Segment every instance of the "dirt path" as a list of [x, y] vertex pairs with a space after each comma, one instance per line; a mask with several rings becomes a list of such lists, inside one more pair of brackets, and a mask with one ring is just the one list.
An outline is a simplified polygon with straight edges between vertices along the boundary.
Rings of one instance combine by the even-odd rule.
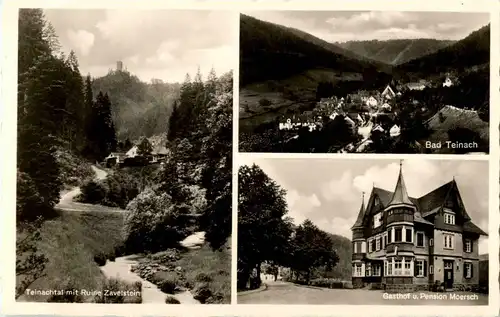
[[[62, 191], [59, 203], [54, 207], [57, 209], [74, 212], [87, 212], [91, 211], [114, 212], [124, 212], [124, 210], [118, 208], [114, 208], [105, 206], [88, 204], [84, 203], [76, 202], [74, 200], [81, 192], [80, 187], [75, 187], [68, 191]], [[95, 180], [101, 180], [105, 179], [108, 174], [106, 171], [96, 167], [97, 166], [92, 165], [92, 168], [95, 173]]]

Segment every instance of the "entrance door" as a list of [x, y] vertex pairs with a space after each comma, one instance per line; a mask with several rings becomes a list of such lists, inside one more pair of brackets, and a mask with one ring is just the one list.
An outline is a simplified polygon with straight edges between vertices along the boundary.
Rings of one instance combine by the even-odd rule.
[[449, 290], [453, 288], [453, 284], [454, 274], [453, 270], [454, 264], [453, 266], [454, 262], [451, 260], [444, 260], [444, 285], [447, 290]]

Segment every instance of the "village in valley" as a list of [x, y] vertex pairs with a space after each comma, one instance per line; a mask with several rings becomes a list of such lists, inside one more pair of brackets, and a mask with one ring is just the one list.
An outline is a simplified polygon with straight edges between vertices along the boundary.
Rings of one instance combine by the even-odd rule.
[[[240, 116], [240, 150], [244, 152], [391, 153], [482, 154], [489, 153], [489, 25], [486, 18], [476, 17], [480, 28], [464, 29], [466, 36], [458, 40], [438, 40], [430, 38], [344, 41], [329, 42], [305, 31], [278, 24], [280, 20], [270, 20], [243, 14], [241, 20]], [[351, 16], [381, 16], [386, 13], [360, 12]], [[417, 22], [421, 17], [416, 11], [411, 18]], [[295, 53], [282, 53], [282, 46]], [[333, 14], [329, 24], [337, 18], [338, 13]], [[258, 50], [254, 49], [255, 45], [266, 46]], [[303, 13], [305, 17], [311, 18], [312, 13]], [[397, 17], [404, 13], [391, 13]], [[263, 34], [276, 34], [268, 38]], [[439, 13], [431, 13], [439, 19]], [[267, 30], [258, 33], [254, 30]]]
[[[403, 94], [409, 91], [422, 91], [440, 83], [433, 83], [423, 80], [417, 82], [396, 85], [394, 90], [389, 83], [382, 92], [372, 91], [361, 91], [341, 97], [337, 96], [322, 98], [311, 111], [306, 111], [301, 114], [283, 117], [279, 123], [279, 129], [284, 139], [285, 144], [299, 138], [301, 133], [318, 131], [336, 120], [344, 120], [345, 132], [352, 137], [346, 140], [335, 149], [339, 153], [349, 153], [354, 152], [363, 153], [384, 151], [378, 147], [382, 145], [383, 139], [390, 144], [397, 144], [401, 137], [401, 130], [405, 128], [405, 123], [400, 117], [405, 110], [400, 108], [409, 106], [422, 114], [422, 126], [426, 125], [433, 120], [434, 116], [424, 119], [432, 111], [415, 99], [409, 104], [405, 102]], [[438, 147], [453, 149], [455, 145], [450, 141], [445, 141], [444, 144], [435, 145], [431, 142], [419, 142], [415, 140], [414, 145], [416, 150], [420, 152], [427, 152]], [[478, 116], [478, 111], [466, 108], [458, 108], [448, 104], [441, 109], [459, 113], [464, 113], [470, 116]], [[479, 143], [473, 140], [469, 143], [459, 142], [456, 148], [461, 147], [469, 152], [478, 152]], [[442, 90], [454, 85], [454, 81], [447, 75], [442, 83]], [[443, 114], [440, 110], [436, 115], [442, 118]]]

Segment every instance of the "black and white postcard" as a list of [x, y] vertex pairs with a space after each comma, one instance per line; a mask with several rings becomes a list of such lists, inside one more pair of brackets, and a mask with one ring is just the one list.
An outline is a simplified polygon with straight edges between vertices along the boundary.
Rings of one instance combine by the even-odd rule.
[[421, 158], [401, 161], [388, 159], [258, 158], [241, 160], [239, 171], [238, 240], [238, 304], [377, 305], [488, 305], [488, 165], [487, 161], [430, 160]]
[[454, 154], [489, 153], [490, 13], [375, 11], [257, 11], [242, 14], [240, 18], [239, 147], [242, 152], [333, 153], [423, 153]]
[[[17, 137], [16, 281], [15, 298], [19, 302], [80, 303], [228, 304], [231, 300], [231, 256], [232, 72], [230, 60], [234, 50], [232, 14], [221, 11], [31, 9], [19, 9]], [[201, 29], [204, 33], [203, 40], [198, 36]]]

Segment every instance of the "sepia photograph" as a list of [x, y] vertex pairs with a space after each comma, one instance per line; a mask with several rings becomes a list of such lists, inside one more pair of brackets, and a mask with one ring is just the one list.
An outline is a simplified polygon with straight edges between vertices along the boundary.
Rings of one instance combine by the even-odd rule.
[[52, 9], [31, 8], [19, 10], [18, 35], [16, 267], [15, 299], [20, 302], [84, 303], [229, 304], [231, 300], [232, 144], [233, 65], [237, 27], [233, 13], [226, 11], [152, 10], [122, 9]]
[[239, 138], [239, 149], [243, 152], [328, 153], [409, 153], [450, 154], [489, 154], [490, 13], [470, 12], [359, 11], [251, 11], [240, 15]]
[[237, 268], [238, 304], [327, 305], [394, 305], [465, 306], [488, 305], [488, 224], [489, 220], [488, 161], [411, 158], [407, 160], [382, 159], [294, 158], [256, 158], [243, 156], [239, 162], [238, 196], [238, 237]]

